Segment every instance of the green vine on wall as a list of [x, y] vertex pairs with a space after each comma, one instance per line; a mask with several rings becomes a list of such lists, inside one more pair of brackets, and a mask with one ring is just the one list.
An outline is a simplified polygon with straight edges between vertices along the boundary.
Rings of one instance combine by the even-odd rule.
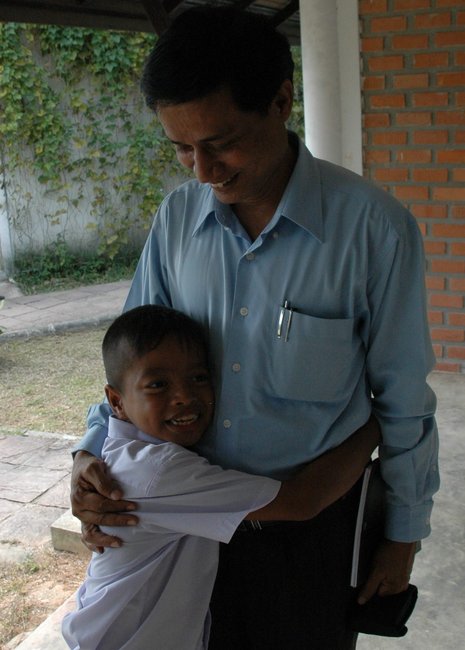
[[[71, 213], [91, 213], [86, 228], [96, 231], [100, 252], [113, 256], [128, 243], [129, 231], [146, 230], [163, 195], [163, 173], [171, 169], [173, 158], [156, 121], [145, 106], [138, 90], [138, 81], [143, 62], [155, 39], [153, 35], [138, 33], [125, 33], [53, 26], [31, 26], [9, 23], [0, 26], [0, 133], [4, 159], [9, 179], [18, 171], [32, 174], [43, 186], [43, 195], [50, 198], [54, 207], [42, 216], [50, 225], [56, 226], [68, 219]], [[20, 206], [32, 197], [19, 185], [12, 182], [8, 188], [11, 201]], [[21, 211], [18, 207], [15, 226], [21, 230]]]
[[[164, 139], [158, 122], [145, 106], [138, 87], [143, 61], [153, 45], [156, 36], [148, 34], [72, 28], [57, 26], [35, 26], [7, 23], [0, 25], [0, 132], [3, 159], [9, 180], [8, 190], [10, 202], [16, 205], [15, 229], [20, 231], [27, 216], [36, 208], [34, 198], [14, 176], [20, 172], [22, 177], [33, 176], [42, 186], [42, 195], [49, 198], [51, 207], [39, 217], [57, 232], [56, 241], [66, 240], [66, 225], [73, 216], [77, 219], [85, 213], [86, 229], [94, 233], [100, 252], [113, 257], [129, 244], [131, 233], [146, 231], [163, 196], [163, 175], [174, 170], [174, 157], [168, 142]], [[302, 134], [303, 128], [300, 52], [295, 50], [297, 99], [291, 126]]]

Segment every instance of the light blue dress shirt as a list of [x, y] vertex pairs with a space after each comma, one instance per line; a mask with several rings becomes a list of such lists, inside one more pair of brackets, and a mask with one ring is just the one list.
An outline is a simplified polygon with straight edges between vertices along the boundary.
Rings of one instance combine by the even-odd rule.
[[[130, 290], [125, 309], [148, 303], [161, 303], [184, 311], [205, 325], [209, 334], [216, 381], [217, 404], [215, 422], [198, 447], [201, 454], [226, 468], [233, 468], [282, 479], [349, 436], [367, 420], [372, 409], [381, 423], [383, 439], [380, 454], [388, 498], [386, 537], [399, 541], [413, 541], [429, 535], [432, 496], [439, 486], [437, 430], [434, 417], [436, 400], [425, 379], [435, 364], [427, 325], [424, 277], [425, 264], [421, 234], [412, 215], [390, 195], [347, 170], [313, 157], [300, 141], [298, 161], [273, 218], [256, 240], [252, 242], [230, 208], [217, 201], [210, 187], [191, 180], [166, 197], [157, 213]], [[100, 404], [89, 411], [89, 432], [80, 446], [99, 455], [109, 407]], [[280, 318], [285, 300], [294, 311], [286, 310]]]
[[139, 431], [130, 423], [111, 418], [109, 435], [104, 444], [103, 457], [111, 473], [120, 484], [126, 495], [138, 504], [139, 523], [136, 527], [102, 528], [106, 533], [118, 535], [124, 542], [123, 547], [107, 549], [102, 555], [94, 553], [86, 577], [77, 594], [77, 610], [65, 616], [62, 626], [63, 634], [70, 648], [77, 650], [207, 650], [210, 625], [209, 605], [218, 566], [219, 542], [229, 542], [237, 527], [247, 514], [269, 503], [277, 496], [281, 483], [268, 478], [249, 475], [211, 465], [202, 457], [176, 444], [160, 441]]

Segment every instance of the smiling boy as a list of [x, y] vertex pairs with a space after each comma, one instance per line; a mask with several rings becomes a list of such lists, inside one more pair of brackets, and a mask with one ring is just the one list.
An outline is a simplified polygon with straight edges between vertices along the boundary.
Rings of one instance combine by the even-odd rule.
[[[228, 542], [243, 520], [298, 520], [312, 518], [353, 486], [378, 442], [378, 429], [374, 420], [342, 445], [311, 464], [293, 479], [283, 482], [214, 466], [189, 449], [198, 442], [213, 417], [214, 398], [202, 328], [195, 321], [175, 310], [154, 306], [144, 306], [132, 310], [119, 317], [109, 328], [102, 345], [107, 381], [105, 392], [115, 415], [110, 419], [109, 434], [103, 449], [103, 458], [110, 472], [131, 499], [138, 504], [139, 526], [103, 529], [108, 533], [119, 535], [124, 541], [123, 546], [93, 555], [86, 578], [77, 595], [77, 609], [63, 620], [63, 634], [70, 648], [78, 650], [102, 649], [206, 650], [210, 628], [209, 604], [218, 566], [218, 542]], [[336, 481], [328, 469], [338, 465], [339, 475]]]

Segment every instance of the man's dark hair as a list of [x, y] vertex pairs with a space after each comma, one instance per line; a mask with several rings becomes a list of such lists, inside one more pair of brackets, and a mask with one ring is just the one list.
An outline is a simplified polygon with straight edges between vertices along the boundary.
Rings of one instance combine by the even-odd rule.
[[115, 388], [121, 390], [126, 369], [130, 367], [135, 358], [139, 358], [156, 347], [168, 336], [174, 336], [185, 348], [192, 348], [207, 352], [206, 341], [202, 326], [182, 312], [167, 307], [152, 305], [144, 305], [125, 312], [112, 323], [105, 334], [102, 344], [102, 355], [108, 383]]
[[278, 32], [264, 16], [229, 7], [213, 7], [203, 6], [189, 9], [178, 16], [167, 30], [161, 35], [146, 62], [141, 81], [141, 88], [149, 107], [156, 110], [158, 106], [183, 103], [201, 98], [224, 87], [229, 89], [238, 108], [244, 111], [254, 111], [265, 113], [284, 80], [292, 80], [294, 66], [289, 44], [285, 36]]

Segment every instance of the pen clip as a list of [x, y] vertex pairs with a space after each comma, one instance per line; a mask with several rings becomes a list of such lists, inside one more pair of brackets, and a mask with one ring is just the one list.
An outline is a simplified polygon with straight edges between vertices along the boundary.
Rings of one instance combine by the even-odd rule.
[[282, 329], [284, 318], [285, 311], [288, 309], [289, 302], [286, 299], [281, 307], [278, 322], [277, 334], [277, 338], [281, 338], [282, 334]]

